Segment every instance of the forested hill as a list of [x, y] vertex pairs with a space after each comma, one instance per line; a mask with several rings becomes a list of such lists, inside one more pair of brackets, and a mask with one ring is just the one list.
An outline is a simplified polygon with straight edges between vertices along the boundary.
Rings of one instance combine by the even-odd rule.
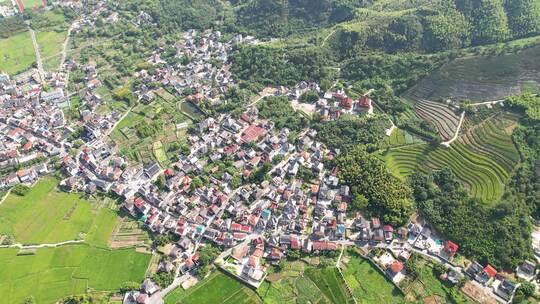
[[326, 0], [239, 0], [230, 2], [234, 5], [236, 19], [229, 19], [228, 30], [253, 34], [261, 38], [282, 37], [298, 33], [305, 33], [317, 27], [336, 26], [335, 44], [345, 49], [376, 49], [390, 52], [403, 51], [413, 51], [432, 52], [493, 43], [540, 34], [540, 0], [449, 0], [433, 1], [421, 0], [399, 1]]
[[317, 1], [309, 0], [240, 0], [238, 1], [230, 1], [237, 6], [237, 17], [231, 25], [230, 29], [257, 35], [260, 37], [284, 37], [299, 32], [304, 32], [322, 26], [330, 25], [351, 20], [355, 17], [355, 9], [365, 4], [360, 0], [319, 0]]

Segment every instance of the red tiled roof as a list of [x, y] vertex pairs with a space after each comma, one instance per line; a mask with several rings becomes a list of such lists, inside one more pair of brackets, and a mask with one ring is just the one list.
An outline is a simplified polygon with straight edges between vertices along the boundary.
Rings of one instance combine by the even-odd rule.
[[491, 278], [494, 277], [497, 273], [496, 269], [490, 265], [489, 264], [484, 268], [484, 272]]
[[454, 255], [458, 250], [459, 246], [451, 241], [447, 241], [445, 245], [444, 250], [448, 252], [452, 255]]
[[369, 108], [371, 105], [372, 100], [367, 96], [362, 96], [359, 101], [359, 105], [362, 107]]
[[404, 265], [400, 262], [396, 260], [390, 266], [390, 270], [395, 274], [396, 274], [402, 271], [404, 267]]
[[258, 139], [258, 138], [266, 133], [266, 130], [258, 126], [254, 125], [251, 125], [243, 132], [242, 137], [242, 141], [246, 142], [247, 143], [252, 142]]

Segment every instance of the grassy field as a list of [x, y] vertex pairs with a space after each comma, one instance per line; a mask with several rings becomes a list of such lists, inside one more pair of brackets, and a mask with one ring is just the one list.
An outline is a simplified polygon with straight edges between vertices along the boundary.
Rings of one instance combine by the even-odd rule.
[[61, 57], [62, 45], [65, 40], [67, 36], [67, 31], [58, 32], [54, 31], [41, 31], [36, 33], [36, 37], [40, 50], [43, 62], [44, 68], [49, 71], [57, 69], [60, 62]]
[[432, 100], [451, 98], [458, 99], [469, 99], [474, 101], [493, 100], [501, 99], [511, 95], [517, 94], [523, 91], [534, 92], [540, 92], [540, 47], [536, 46], [517, 53], [492, 56], [477, 56], [457, 59], [447, 64], [424, 79], [404, 96], [413, 100], [427, 99]]
[[0, 303], [21, 303], [26, 296], [34, 296], [37, 303], [53, 303], [65, 296], [85, 293], [89, 289], [96, 291], [106, 291], [117, 290], [124, 282], [131, 281], [139, 282], [143, 279], [151, 255], [139, 253], [132, 249], [118, 250], [105, 250], [81, 244], [82, 245], [72, 245], [55, 248], [45, 248], [36, 250], [35, 254], [27, 255], [17, 255], [19, 249], [0, 249], [0, 262], [2, 266], [0, 270]]
[[4, 71], [11, 75], [15, 75], [30, 68], [36, 62], [35, 54], [29, 32], [24, 32], [5, 39], [0, 39], [0, 71]]
[[426, 143], [423, 140], [413, 135], [406, 131], [396, 128], [392, 133], [392, 134], [384, 139], [384, 141], [383, 146], [387, 147], [391, 147], [407, 145], [422, 143]]
[[273, 304], [286, 303], [306, 303], [310, 302], [315, 303], [331, 303], [317, 286], [304, 272], [309, 266], [303, 262], [297, 261], [298, 262], [287, 263], [282, 271], [271, 274], [267, 277], [267, 281], [262, 284], [257, 291], [258, 293], [265, 303]]
[[25, 8], [32, 8], [42, 6], [42, 0], [22, 0], [23, 4], [24, 4]]
[[179, 287], [164, 298], [166, 304], [174, 304], [178, 303], [187, 304], [211, 304], [215, 303], [228, 304], [252, 304], [261, 303], [260, 299], [255, 292], [238, 281], [219, 271], [215, 271], [211, 275], [201, 282], [194, 286], [186, 290]]
[[311, 268], [306, 270], [306, 274], [325, 296], [329, 299], [331, 303], [354, 303], [353, 299], [347, 292], [344, 285], [344, 282], [338, 271], [338, 269], [334, 267], [330, 267], [325, 269]]
[[352, 303], [352, 299], [347, 293], [344, 287], [344, 283], [335, 267], [323, 269], [315, 268], [301, 261], [294, 261], [296, 262], [286, 263], [281, 271], [269, 275], [264, 283], [259, 288], [257, 292], [264, 302], [269, 304], [290, 303]]
[[373, 266], [367, 261], [362, 258], [355, 255], [352, 255], [343, 270], [345, 279], [352, 290], [354, 297], [357, 299], [358, 303], [365, 304], [398, 303], [404, 303], [405, 301], [402, 293], [390, 282]]
[[69, 240], [82, 239], [87, 232], [88, 241], [93, 244], [100, 245], [107, 244], [103, 240], [108, 239], [116, 222], [116, 213], [98, 203], [81, 198], [80, 194], [62, 192], [56, 189], [59, 181], [51, 177], [42, 179], [24, 196], [10, 195], [0, 207], [0, 233], [14, 236], [16, 242], [26, 244], [55, 243]]

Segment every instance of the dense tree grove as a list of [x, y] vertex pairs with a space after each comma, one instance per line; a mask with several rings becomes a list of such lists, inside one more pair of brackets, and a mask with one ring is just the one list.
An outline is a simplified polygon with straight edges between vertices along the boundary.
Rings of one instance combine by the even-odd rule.
[[352, 151], [359, 145], [366, 145], [370, 150], [374, 150], [382, 139], [384, 135], [384, 131], [390, 124], [388, 120], [385, 116], [362, 117], [344, 116], [340, 120], [318, 123], [313, 126], [318, 132], [317, 136], [318, 140], [324, 142], [329, 148], [336, 149], [343, 151]]
[[435, 68], [439, 66], [445, 58], [436, 56], [426, 56], [410, 54], [391, 55], [381, 54], [369, 54], [371, 55], [359, 56], [351, 59], [344, 62], [341, 76], [347, 80], [354, 82], [358, 85], [373, 88], [378, 88], [385, 84], [390, 84], [399, 94], [408, 88], [424, 77]]
[[233, 65], [231, 70], [238, 78], [252, 82], [257, 82], [262, 84], [281, 85], [286, 85], [291, 86], [296, 84], [301, 81], [317, 81], [326, 78], [326, 72], [324, 68], [327, 64], [328, 60], [324, 53], [320, 48], [306, 47], [302, 47], [291, 49], [286, 49], [270, 47], [252, 46], [241, 46], [232, 56]]
[[509, 185], [509, 192], [515, 196], [525, 201], [528, 205], [533, 217], [540, 220], [540, 130], [540, 125], [537, 120], [523, 119], [519, 127], [514, 131], [513, 136], [514, 141], [521, 155], [522, 161], [517, 168], [514, 176]]
[[540, 97], [535, 95], [529, 94], [522, 94], [524, 95], [513, 96], [506, 98], [506, 103], [512, 107], [516, 108], [518, 110], [523, 111], [528, 118], [532, 120], [540, 121]]
[[351, 187], [353, 197], [358, 197], [360, 202], [363, 195], [369, 201], [365, 210], [368, 215], [379, 216], [385, 222], [397, 225], [402, 225], [406, 223], [413, 211], [413, 203], [411, 197], [411, 189], [405, 184], [393, 176], [386, 168], [385, 164], [375, 156], [366, 152], [361, 146], [341, 156], [337, 160], [337, 165], [339, 169], [339, 176], [340, 180]]
[[275, 125], [278, 129], [287, 128], [292, 131], [298, 132], [307, 127], [309, 122], [307, 118], [296, 112], [292, 107], [287, 97], [281, 97], [269, 96], [257, 105], [258, 110], [261, 117], [269, 119], [275, 123]]
[[471, 26], [463, 14], [457, 10], [453, 3], [446, 1], [439, 12], [426, 16], [424, 20], [425, 30], [423, 45], [424, 50], [428, 52], [434, 52], [452, 49], [458, 49], [470, 45], [471, 41]]
[[410, 179], [418, 209], [438, 231], [451, 240], [459, 244], [461, 252], [469, 257], [477, 259], [482, 263], [489, 263], [499, 268], [509, 269], [514, 267], [525, 259], [530, 258], [532, 252], [530, 236], [531, 226], [528, 215], [528, 211], [522, 200], [512, 196], [507, 196], [504, 201], [494, 206], [488, 206], [476, 199], [469, 196], [449, 169], [444, 169], [429, 175], [416, 173]]
[[336, 51], [343, 56], [348, 56], [361, 50], [381, 50], [392, 53], [405, 51], [434, 52], [457, 49], [465, 47], [501, 42], [511, 39], [530, 36], [540, 33], [540, 0], [443, 0], [403, 15], [398, 18], [389, 20], [382, 19], [375, 21], [368, 18], [367, 28], [363, 27], [359, 28], [340, 27], [338, 33], [334, 36], [333, 45], [340, 48]]
[[354, 8], [359, 6], [364, 1], [354, 0], [320, 0], [316, 1], [308, 0], [252, 0], [250, 1], [236, 1], [240, 4], [236, 19], [231, 20], [229, 26], [237, 31], [253, 34], [265, 37], [283, 37], [295, 33], [310, 30], [317, 26], [329, 25], [349, 20], [354, 17]]
[[478, 45], [482, 44], [486, 44], [503, 41], [509, 37], [508, 20], [502, 4], [502, 0], [480, 0], [475, 2], [474, 10], [472, 14], [473, 18], [473, 43]]
[[19, 16], [12, 16], [14, 17], [4, 18], [0, 18], [0, 38], [7, 38], [18, 33], [23, 31], [26, 30], [26, 24], [25, 24], [23, 19]]
[[509, 26], [513, 36], [520, 37], [528, 36], [536, 33], [540, 33], [540, 0], [524, 0], [518, 1], [510, 0], [506, 0], [505, 5], [507, 13], [512, 18], [509, 18]]

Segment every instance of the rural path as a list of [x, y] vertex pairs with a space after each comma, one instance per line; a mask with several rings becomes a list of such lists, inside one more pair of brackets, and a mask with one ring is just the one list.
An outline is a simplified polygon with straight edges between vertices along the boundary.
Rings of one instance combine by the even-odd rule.
[[502, 100], [486, 101], [487, 102], [472, 103], [469, 105], [473, 106], [488, 105], [492, 105], [503, 102], [506, 100], [504, 99], [500, 99]]
[[460, 120], [454, 135], [450, 140], [441, 143], [441, 144], [447, 147], [450, 147], [450, 144], [458, 138], [460, 130], [462, 126], [465, 116], [465, 112], [462, 112], [461, 117], [460, 115]]
[[393, 134], [394, 129], [398, 128], [396, 126], [391, 119], [389, 119], [391, 123], [391, 127], [390, 128], [385, 130], [386, 137], [387, 136], [391, 136], [392, 132]]
[[41, 56], [39, 49], [39, 45], [38, 45], [36, 37], [35, 32], [30, 26], [27, 22], [27, 27], [31, 36], [32, 41], [35, 53], [37, 66], [40, 77], [42, 81], [44, 80], [45, 70], [44, 72]]
[[18, 243], [19, 244], [4, 245], [0, 245], [0, 248], [9, 248], [30, 249], [49, 248], [53, 248], [65, 245], [82, 243], [85, 241], [83, 240], [69, 240], [71, 241], [66, 241], [58, 243], [44, 244], [30, 245], [26, 245]]
[[0, 201], [0, 205], [5, 201], [11, 192], [12, 189], [10, 188], [5, 194]]
[[149, 299], [148, 304], [163, 304], [164, 302], [164, 297], [175, 289], [181, 286], [181, 284], [190, 278], [191, 278], [191, 275], [187, 274], [186, 275], [180, 276], [176, 276], [172, 284], [167, 287], [166, 288], [159, 291], [152, 295]]
[[261, 100], [269, 96], [271, 96], [275, 94], [275, 92], [271, 92], [269, 88], [265, 88], [260, 94], [258, 98], [249, 104], [248, 104], [246, 108], [249, 108], [255, 105]]
[[322, 45], [321, 43], [321, 47], [325, 47], [324, 46], [326, 42], [336, 31], [335, 29], [327, 35], [323, 40]]
[[63, 42], [61, 54], [61, 58], [58, 70], [62, 70], [63, 67], [66, 59], [67, 57], [67, 47], [69, 43], [71, 35], [72, 30], [78, 25], [78, 20], [77, 20], [72, 23], [67, 32], [67, 35], [65, 41]]

